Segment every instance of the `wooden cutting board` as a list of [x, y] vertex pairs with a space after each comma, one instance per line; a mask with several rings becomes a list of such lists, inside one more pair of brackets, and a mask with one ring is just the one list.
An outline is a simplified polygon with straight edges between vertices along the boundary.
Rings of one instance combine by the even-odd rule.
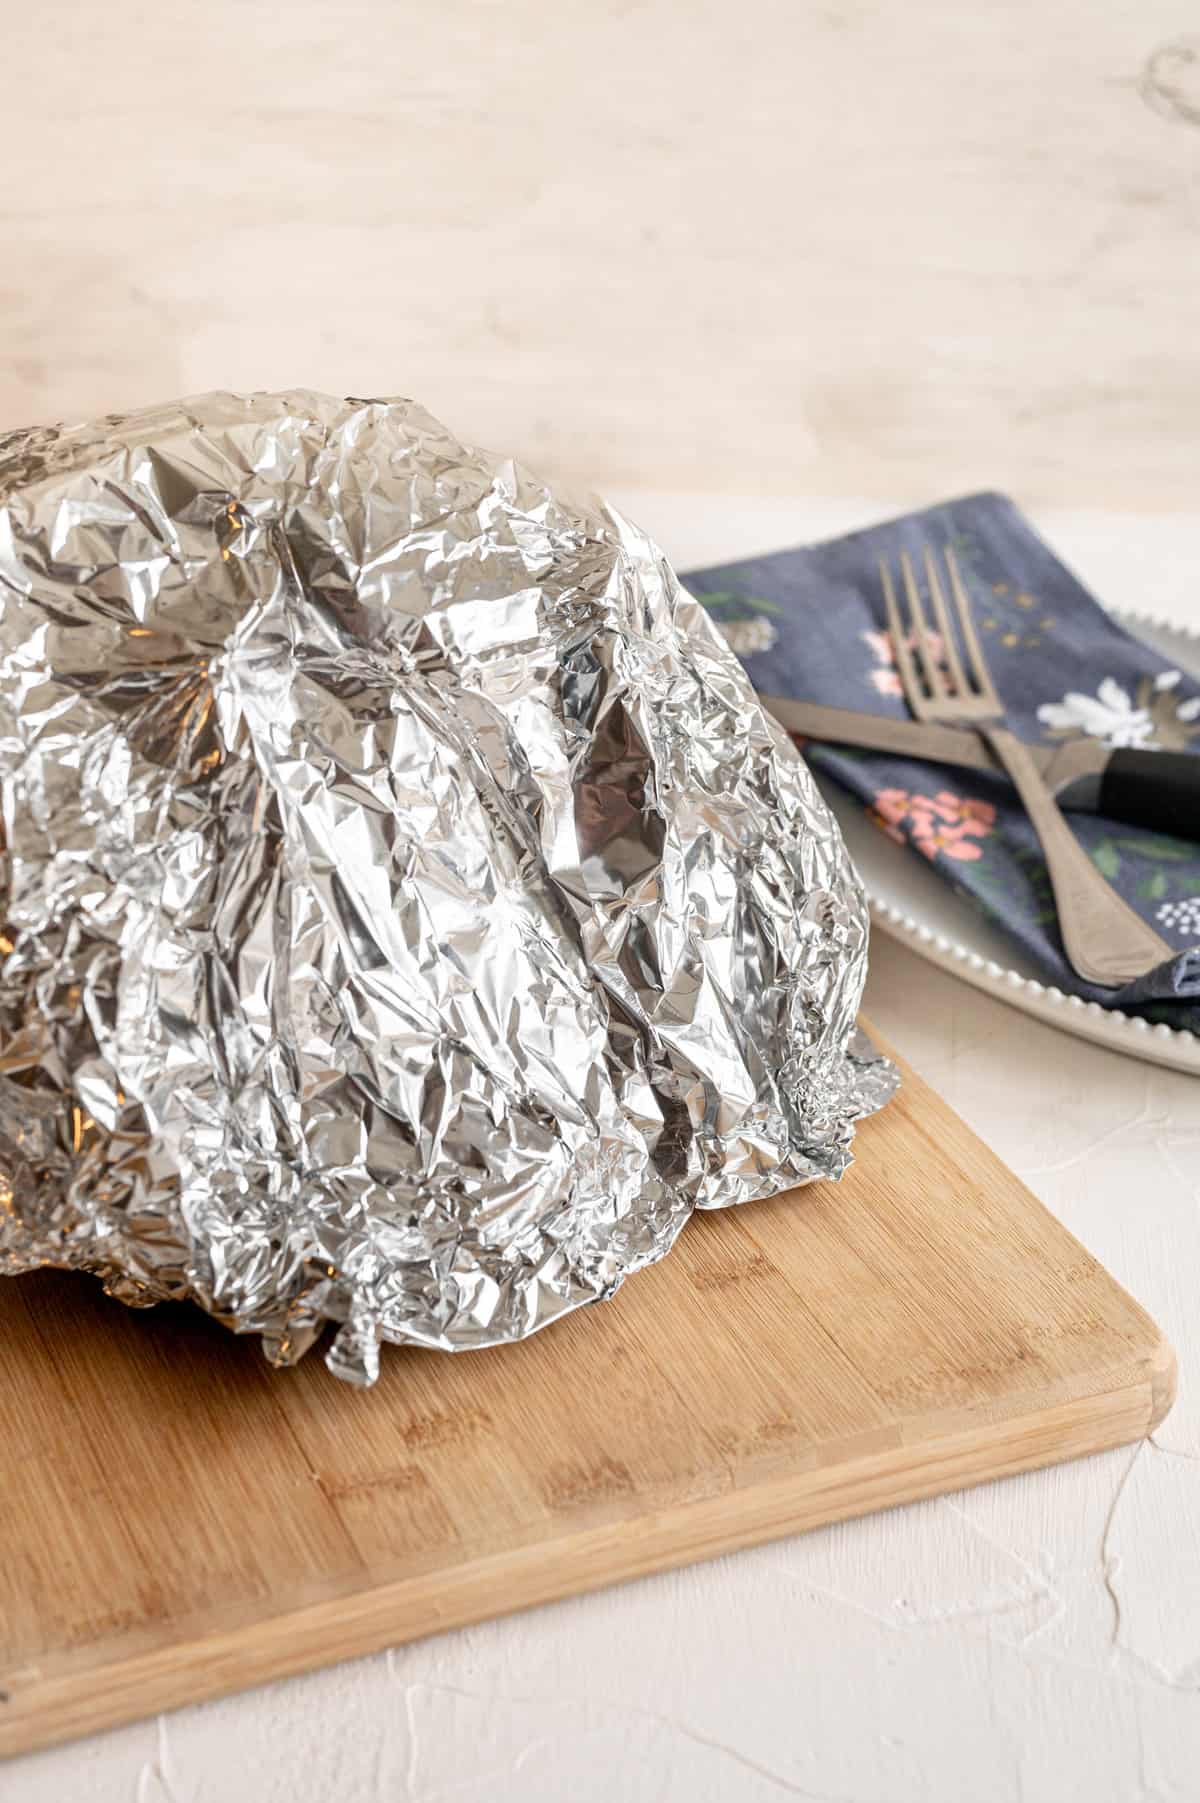
[[691, 1222], [667, 1261], [629, 1281], [613, 1303], [580, 1312], [516, 1348], [458, 1356], [388, 1350], [378, 1388], [359, 1393], [333, 1380], [313, 1354], [294, 1372], [272, 1373], [258, 1350], [187, 1307], [132, 1313], [105, 1299], [93, 1280], [45, 1272], [0, 1284], [0, 1752], [10, 1754], [485, 1617], [1143, 1436], [1165, 1413], [1174, 1392], [1174, 1355], [1150, 1319], [923, 1082], [907, 1071], [900, 1099], [861, 1128], [857, 1162], [847, 1179]]

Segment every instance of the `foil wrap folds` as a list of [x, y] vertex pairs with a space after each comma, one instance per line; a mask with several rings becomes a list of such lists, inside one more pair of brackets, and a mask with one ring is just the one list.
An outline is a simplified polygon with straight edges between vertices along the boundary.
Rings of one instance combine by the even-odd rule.
[[745, 1202], [846, 1167], [856, 1117], [886, 1098], [892, 1072], [852, 1038], [867, 954], [867, 909], [838, 833], [795, 748], [758, 705], [738, 663], [648, 539], [607, 509], [567, 505], [511, 462], [466, 449], [416, 404], [287, 395], [216, 395], [75, 428], [25, 431], [0, 440], [0, 764], [4, 834], [0, 1004], [0, 1270], [13, 1275], [43, 1264], [92, 1270], [125, 1303], [189, 1297], [287, 1364], [336, 1322], [328, 1363], [339, 1376], [370, 1383], [383, 1339], [454, 1350], [520, 1339], [666, 1253], [692, 1210]]

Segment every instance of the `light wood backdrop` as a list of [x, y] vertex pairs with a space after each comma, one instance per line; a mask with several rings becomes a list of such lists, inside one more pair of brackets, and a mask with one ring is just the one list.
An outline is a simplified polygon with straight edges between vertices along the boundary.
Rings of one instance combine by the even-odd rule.
[[3, 1], [5, 145], [0, 160], [0, 427], [91, 413], [218, 386], [310, 385], [358, 393], [415, 393], [466, 436], [518, 451], [542, 473], [605, 486], [927, 497], [977, 483], [1004, 485], [1027, 501], [1171, 508], [1194, 505], [1200, 462], [1200, 13], [1195, 0], [599, 0], [211, 0]]

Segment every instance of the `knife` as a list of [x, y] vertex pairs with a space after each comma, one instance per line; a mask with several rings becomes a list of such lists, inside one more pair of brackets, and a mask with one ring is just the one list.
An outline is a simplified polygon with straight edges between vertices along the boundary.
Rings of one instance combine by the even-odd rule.
[[[1096, 739], [1080, 738], [1053, 745], [1029, 743], [1026, 748], [1059, 805], [1200, 842], [1200, 756], [1172, 751], [1111, 747]], [[920, 723], [761, 693], [759, 699], [790, 734], [913, 758], [983, 770], [1008, 780], [983, 737], [972, 730]]]

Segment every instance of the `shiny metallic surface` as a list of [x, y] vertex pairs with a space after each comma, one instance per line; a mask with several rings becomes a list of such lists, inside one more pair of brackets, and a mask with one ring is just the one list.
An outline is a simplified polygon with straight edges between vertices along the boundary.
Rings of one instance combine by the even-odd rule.
[[0, 975], [0, 1269], [12, 1275], [43, 1264], [92, 1269], [128, 1304], [187, 1296], [288, 1364], [336, 1322], [328, 1363], [340, 1377], [371, 1383], [383, 1340], [458, 1350], [522, 1338], [665, 1254], [692, 1210], [744, 1202], [846, 1167], [856, 1118], [886, 1098], [892, 1071], [851, 1038], [866, 966], [867, 908], [836, 828], [790, 741], [759, 707], [739, 665], [648, 539], [611, 512], [562, 503], [513, 463], [466, 449], [417, 405], [292, 394], [208, 397], [80, 427], [15, 433], [0, 443], [0, 744], [6, 892]]

